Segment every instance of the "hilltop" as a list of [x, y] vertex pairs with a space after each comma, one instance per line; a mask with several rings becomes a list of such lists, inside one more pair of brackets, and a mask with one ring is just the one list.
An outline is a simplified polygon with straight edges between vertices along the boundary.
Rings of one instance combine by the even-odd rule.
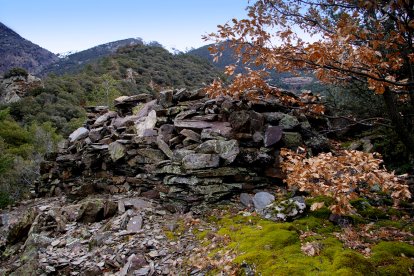
[[45, 76], [51, 73], [59, 75], [70, 73], [75, 73], [80, 71], [85, 65], [96, 61], [100, 58], [108, 56], [115, 53], [119, 48], [127, 46], [140, 45], [144, 44], [141, 38], [129, 38], [126, 39], [110, 42], [103, 44], [81, 51], [64, 56], [55, 62], [44, 68], [40, 73], [40, 75]]
[[14, 67], [21, 67], [32, 73], [37, 74], [45, 67], [55, 62], [59, 59], [55, 54], [25, 39], [4, 24], [0, 23], [0, 60], [2, 61], [0, 64], [0, 74], [1, 74]]

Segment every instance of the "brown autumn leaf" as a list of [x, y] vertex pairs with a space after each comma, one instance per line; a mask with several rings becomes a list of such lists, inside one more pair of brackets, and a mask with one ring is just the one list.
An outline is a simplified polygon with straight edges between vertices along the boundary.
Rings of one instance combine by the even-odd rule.
[[312, 204], [310, 208], [311, 211], [315, 211], [324, 207], [325, 203], [323, 202], [316, 202]]

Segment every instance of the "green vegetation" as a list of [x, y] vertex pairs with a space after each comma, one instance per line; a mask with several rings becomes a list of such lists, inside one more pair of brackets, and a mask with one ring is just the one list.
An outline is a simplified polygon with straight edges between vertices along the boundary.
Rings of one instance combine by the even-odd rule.
[[[331, 233], [341, 230], [326, 219], [316, 218], [311, 215], [289, 223], [277, 223], [256, 217], [228, 216], [221, 218], [217, 223], [219, 228], [217, 235], [229, 238], [229, 242], [211, 253], [210, 257], [214, 259], [220, 258], [220, 252], [232, 252], [237, 255], [232, 262], [238, 266], [239, 273], [243, 273], [243, 267], [248, 266], [254, 268], [261, 275], [410, 275], [414, 265], [414, 246], [399, 242], [381, 242], [373, 246], [371, 257], [366, 257], [356, 251], [347, 248]], [[301, 247], [305, 244], [312, 244], [315, 249], [314, 254], [305, 254]], [[299, 237], [305, 233], [311, 233], [307, 238]]]
[[27, 195], [32, 184], [38, 176], [39, 165], [43, 158], [43, 154], [55, 151], [57, 142], [62, 138], [56, 133], [56, 129], [48, 122], [39, 124], [34, 122], [26, 126], [22, 126], [11, 117], [9, 113], [11, 109], [8, 108], [4, 109], [0, 109], [0, 152], [2, 153], [0, 156], [0, 209]]
[[24, 69], [22, 68], [16, 67], [11, 69], [5, 73], [4, 74], [4, 78], [8, 78], [16, 76], [21, 76], [26, 77], [28, 76], [28, 72]]

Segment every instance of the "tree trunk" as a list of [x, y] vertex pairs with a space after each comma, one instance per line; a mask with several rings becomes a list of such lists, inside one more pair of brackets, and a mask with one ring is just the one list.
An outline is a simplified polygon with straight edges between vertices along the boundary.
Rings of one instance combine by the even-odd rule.
[[387, 88], [383, 95], [383, 96], [387, 110], [395, 131], [402, 142], [410, 153], [414, 154], [414, 133], [408, 132], [409, 127], [405, 125], [404, 121], [399, 112], [396, 105], [395, 101], [394, 96], [391, 91]]

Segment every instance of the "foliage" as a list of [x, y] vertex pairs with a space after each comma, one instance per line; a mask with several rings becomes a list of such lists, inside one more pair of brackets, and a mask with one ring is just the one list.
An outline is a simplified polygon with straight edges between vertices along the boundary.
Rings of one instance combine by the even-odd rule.
[[80, 99], [76, 97], [77, 93], [71, 94], [71, 93], [59, 88], [55, 90], [52, 86], [51, 88], [37, 88], [30, 93], [20, 101], [10, 105], [10, 113], [16, 121], [18, 121], [26, 125], [29, 125], [34, 122], [43, 123], [51, 122], [53, 126], [61, 133], [68, 135], [73, 129], [67, 130], [68, 122], [72, 119], [82, 117], [85, 112], [79, 105]]
[[[220, 25], [217, 33], [210, 34], [207, 38], [215, 40], [218, 46], [224, 40], [233, 48], [241, 63], [251, 66], [257, 66], [284, 72], [292, 72], [296, 70], [312, 70], [321, 81], [332, 83], [356, 81], [366, 85], [377, 94], [382, 94], [387, 108], [389, 118], [392, 122], [399, 137], [410, 151], [414, 153], [413, 121], [409, 119], [414, 105], [414, 76], [413, 72], [414, 54], [412, 38], [414, 34], [414, 16], [411, 2], [403, 1], [365, 1], [343, 0], [339, 1], [323, 0], [256, 0], [248, 8], [248, 19], [233, 19], [231, 23]], [[301, 30], [305, 35], [318, 37], [315, 42], [309, 42], [302, 39], [296, 30]], [[218, 58], [221, 52], [220, 48], [212, 47], [210, 52]], [[233, 95], [235, 89], [222, 89], [223, 93]], [[246, 87], [241, 86], [238, 93], [242, 93]]]
[[61, 137], [57, 134], [55, 129], [49, 121], [41, 124], [32, 122], [29, 126], [23, 127], [12, 118], [9, 114], [10, 109], [4, 109], [0, 111], [0, 208], [2, 208], [11, 203], [15, 200], [20, 199], [26, 195], [39, 175], [39, 166], [45, 154], [56, 150], [56, 146]]
[[[326, 219], [316, 218], [311, 214], [307, 217], [300, 218], [292, 222], [277, 223], [254, 216], [228, 215], [216, 219], [216, 229], [202, 236], [204, 246], [194, 249], [194, 253], [190, 258], [190, 264], [200, 269], [209, 269], [208, 275], [224, 274], [229, 275], [382, 275], [409, 275], [414, 264], [412, 258], [414, 247], [410, 244], [398, 241], [382, 241], [379, 235], [374, 238], [376, 242], [366, 243], [358, 251], [353, 248], [349, 248], [346, 240], [338, 239], [337, 235], [342, 237], [342, 233], [349, 229], [341, 229]], [[399, 238], [390, 237], [382, 232], [384, 238], [394, 240]], [[365, 241], [370, 240], [369, 231], [362, 233], [367, 235]], [[412, 235], [407, 235], [408, 240]]]
[[357, 151], [346, 151], [338, 152], [336, 156], [331, 153], [322, 153], [315, 157], [306, 158], [304, 154], [296, 153], [286, 149], [282, 149], [281, 154], [283, 161], [281, 165], [283, 170], [287, 173], [286, 183], [291, 188], [296, 187], [301, 191], [305, 191], [315, 195], [320, 195], [329, 196], [335, 199], [335, 204], [330, 207], [331, 211], [336, 214], [349, 214], [355, 212], [355, 210], [350, 203], [350, 200], [355, 199], [361, 196], [370, 197], [375, 196], [371, 188], [377, 186], [385, 192], [391, 192], [391, 196], [396, 200], [404, 199], [412, 197], [407, 187], [394, 173], [390, 173], [385, 170], [380, 168], [382, 161], [377, 154], [366, 153]]
[[28, 76], [28, 72], [24, 69], [19, 67], [15, 67], [9, 70], [5, 73], [4, 74], [4, 78], [8, 78], [12, 77], [17, 76], [27, 77]]
[[97, 84], [92, 92], [87, 96], [89, 100], [88, 103], [90, 105], [103, 105], [112, 108], [114, 107], [114, 101], [117, 97], [121, 96], [121, 92], [117, 88], [118, 83], [113, 77], [108, 74], [104, 74], [100, 77], [101, 79], [101, 84]]

